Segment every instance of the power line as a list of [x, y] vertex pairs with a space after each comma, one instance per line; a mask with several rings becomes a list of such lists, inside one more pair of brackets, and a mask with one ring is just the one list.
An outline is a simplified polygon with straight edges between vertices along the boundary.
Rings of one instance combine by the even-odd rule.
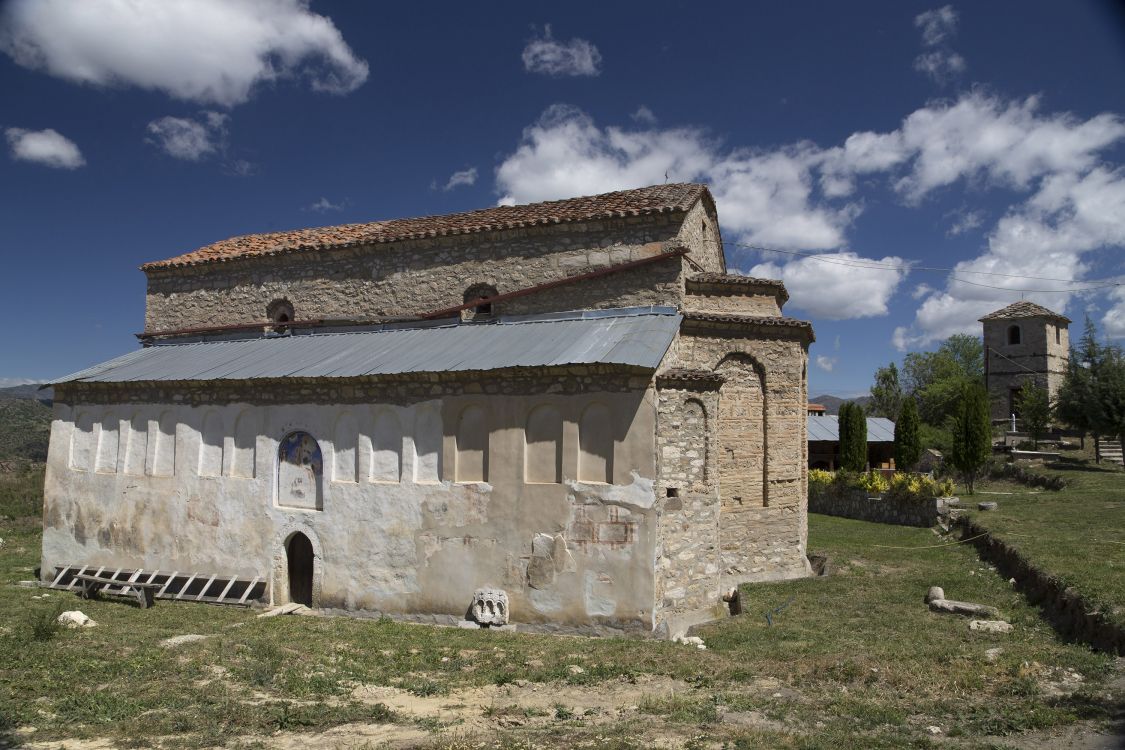
[[[953, 280], [979, 287], [1014, 292], [1039, 293], [1064, 293], [1090, 291], [1106, 288], [1123, 286], [1122, 282], [1108, 279], [1101, 279], [1085, 281], [1048, 277], [936, 267], [923, 266], [910, 263], [896, 264], [860, 259], [829, 258], [819, 253], [779, 249], [741, 243], [723, 243], [738, 247], [763, 252], [769, 252], [802, 257], [820, 262], [848, 267], [899, 272], [922, 271], [948, 273]], [[1025, 289], [985, 284], [968, 280], [958, 274], [970, 274], [1022, 279], [1052, 281], [1071, 284], [1084, 284], [1083, 288], [1057, 289]]]

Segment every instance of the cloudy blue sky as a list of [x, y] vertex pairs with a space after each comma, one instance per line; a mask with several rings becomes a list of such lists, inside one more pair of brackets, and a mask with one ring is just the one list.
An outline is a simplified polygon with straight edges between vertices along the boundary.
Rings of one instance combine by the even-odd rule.
[[848, 3], [525, 3], [385, 4], [287, 0], [9, 0], [0, 7], [0, 254], [0, 308], [8, 325], [0, 359], [0, 383], [54, 377], [130, 350], [143, 323], [144, 278], [137, 267], [235, 234], [446, 212], [600, 192], [669, 181], [706, 181], [716, 195], [730, 266], [744, 273], [784, 278], [792, 296], [785, 312], [815, 322], [811, 392], [852, 395], [867, 390], [874, 368], [961, 331], [977, 332], [979, 315], [1025, 296], [1081, 320], [1088, 313], [1108, 336], [1125, 339], [1125, 16], [1113, 3], [1007, 1], [945, 5], [901, 0]]

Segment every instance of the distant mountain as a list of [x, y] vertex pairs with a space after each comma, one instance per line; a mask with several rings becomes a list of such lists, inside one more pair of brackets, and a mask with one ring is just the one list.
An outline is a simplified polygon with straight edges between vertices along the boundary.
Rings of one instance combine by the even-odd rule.
[[51, 407], [52, 389], [38, 390], [39, 386], [34, 384], [0, 388], [0, 463], [29, 461], [42, 462], [46, 461], [52, 411]]
[[842, 398], [830, 395], [821, 395], [809, 399], [809, 403], [816, 403], [825, 406], [827, 415], [838, 415], [840, 405], [848, 401], [854, 402], [866, 407], [871, 400], [870, 396], [864, 396], [853, 398]]
[[50, 404], [53, 397], [53, 388], [49, 387], [40, 391], [40, 384], [27, 384], [0, 388], [0, 400], [15, 399], [24, 399], [41, 401]]

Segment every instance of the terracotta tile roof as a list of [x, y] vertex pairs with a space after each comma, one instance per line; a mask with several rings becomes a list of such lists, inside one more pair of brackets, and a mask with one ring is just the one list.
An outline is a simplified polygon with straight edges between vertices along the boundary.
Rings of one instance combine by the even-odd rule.
[[683, 314], [685, 322], [694, 322], [720, 324], [740, 326], [759, 326], [785, 328], [802, 332], [810, 342], [816, 340], [812, 324], [808, 321], [788, 317], [770, 316], [757, 316], [738, 314], [714, 313], [685, 311]]
[[1032, 317], [1045, 317], [1050, 319], [1062, 321], [1069, 324], [1071, 320], [1060, 314], [1034, 303], [1025, 300], [1021, 300], [982, 317], [979, 321], [1006, 319], [1018, 319]]
[[523, 227], [687, 211], [702, 195], [708, 195], [707, 187], [701, 184], [674, 183], [562, 200], [512, 206], [500, 206], [462, 213], [248, 235], [223, 240], [173, 258], [144, 264], [141, 269], [145, 271], [223, 261], [250, 256], [266, 256], [308, 250], [326, 250], [362, 245], [475, 233]]
[[781, 280], [753, 277], [736, 274], [727, 274], [712, 272], [695, 273], [687, 278], [687, 282], [692, 285], [712, 285], [747, 288], [758, 287], [769, 287], [772, 291], [780, 296], [783, 302], [788, 300], [789, 296], [784, 284]]

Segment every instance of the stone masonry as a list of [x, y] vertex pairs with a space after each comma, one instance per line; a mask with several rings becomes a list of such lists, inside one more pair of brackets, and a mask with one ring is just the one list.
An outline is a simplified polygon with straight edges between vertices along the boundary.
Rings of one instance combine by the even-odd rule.
[[1053, 400], [1064, 379], [1069, 357], [1069, 319], [1048, 309], [1030, 302], [1020, 301], [982, 317], [985, 358], [986, 386], [989, 394], [991, 418], [994, 422], [1007, 421], [1017, 409], [1015, 396], [1024, 383], [1030, 381], [1045, 389]]
[[[322, 608], [462, 619], [475, 590], [490, 589], [509, 598], [508, 617], [519, 627], [591, 633], [630, 631], [670, 636], [725, 612], [722, 597], [733, 585], [807, 576], [806, 382], [811, 325], [782, 314], [788, 295], [781, 282], [728, 274], [714, 201], [701, 185], [664, 185], [605, 195], [450, 215], [233, 238], [144, 268], [148, 281], [143, 341], [149, 346], [352, 329], [442, 312], [449, 326], [488, 325], [494, 317], [657, 306], [682, 321], [656, 370], [606, 363], [360, 377], [58, 383], [46, 484], [44, 576], [61, 564], [94, 564], [264, 576], [275, 603], [290, 596], [285, 547], [294, 534], [306, 535], [314, 552], [313, 604]], [[278, 495], [279, 448], [296, 433], [315, 454], [315, 501], [295, 505]], [[490, 309], [456, 311], [476, 288], [498, 294]]]

